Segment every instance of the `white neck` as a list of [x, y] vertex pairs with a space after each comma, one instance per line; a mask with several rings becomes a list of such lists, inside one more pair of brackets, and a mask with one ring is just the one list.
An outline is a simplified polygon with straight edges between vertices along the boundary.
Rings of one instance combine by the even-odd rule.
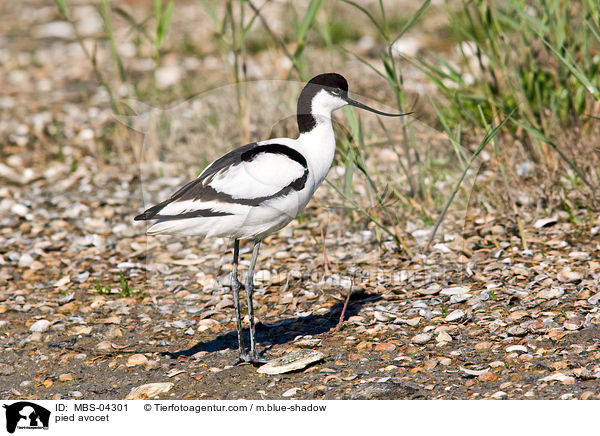
[[302, 154], [306, 157], [312, 177], [315, 189], [323, 182], [332, 164], [335, 152], [335, 145], [336, 147], [334, 132], [330, 112], [327, 117], [323, 116], [315, 116], [317, 124], [311, 131], [300, 134], [297, 140], [297, 147]]

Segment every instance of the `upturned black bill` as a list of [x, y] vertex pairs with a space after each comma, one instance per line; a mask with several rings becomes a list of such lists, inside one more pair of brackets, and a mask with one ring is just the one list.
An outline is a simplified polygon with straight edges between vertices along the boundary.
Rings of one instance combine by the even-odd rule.
[[408, 113], [396, 114], [383, 112], [369, 107], [359, 102], [349, 98], [346, 98], [346, 102], [351, 105], [380, 115], [395, 117], [408, 115], [412, 113], [412, 112]]

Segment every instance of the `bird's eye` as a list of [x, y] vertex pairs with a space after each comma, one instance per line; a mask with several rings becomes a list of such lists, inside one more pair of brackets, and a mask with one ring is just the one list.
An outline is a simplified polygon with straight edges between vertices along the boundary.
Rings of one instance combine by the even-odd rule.
[[340, 88], [335, 88], [331, 90], [332, 94], [337, 95], [341, 95], [342, 91]]

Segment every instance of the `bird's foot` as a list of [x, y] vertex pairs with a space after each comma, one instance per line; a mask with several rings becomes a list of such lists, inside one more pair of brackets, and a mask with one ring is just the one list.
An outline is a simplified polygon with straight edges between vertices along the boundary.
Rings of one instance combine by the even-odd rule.
[[244, 353], [240, 354], [237, 360], [234, 364], [234, 366], [247, 363], [251, 364], [254, 366], [259, 366], [267, 363], [269, 361], [268, 360], [261, 358], [255, 353], [252, 354]]

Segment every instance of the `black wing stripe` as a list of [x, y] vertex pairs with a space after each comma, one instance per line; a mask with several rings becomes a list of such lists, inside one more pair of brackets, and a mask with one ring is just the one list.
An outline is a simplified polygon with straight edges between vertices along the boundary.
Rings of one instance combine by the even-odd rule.
[[290, 147], [280, 144], [265, 144], [261, 145], [258, 145], [255, 147], [242, 153], [240, 158], [244, 161], [250, 161], [260, 153], [264, 153], [281, 154], [298, 163], [304, 168], [307, 169], [307, 162], [304, 156], [296, 150]]
[[[159, 211], [171, 203], [188, 200], [197, 201], [216, 201], [224, 203], [238, 204], [250, 206], [257, 206], [266, 201], [289, 194], [292, 190], [299, 191], [304, 188], [308, 177], [308, 165], [304, 156], [296, 150], [283, 144], [263, 144], [251, 143], [230, 152], [213, 162], [198, 178], [188, 183], [175, 192], [170, 198], [148, 209], [143, 213], [135, 217], [134, 220], [144, 220], [157, 219], [161, 220], [233, 215], [227, 212], [219, 212], [208, 209], [203, 209], [196, 211], [191, 211], [175, 215], [161, 216]], [[242, 163], [251, 161], [261, 153], [281, 154], [298, 163], [304, 168], [304, 174], [274, 194], [268, 196], [252, 198], [235, 198], [228, 194], [216, 190], [207, 184], [217, 173], [226, 168], [236, 166]]]
[[215, 211], [211, 209], [200, 209], [198, 210], [190, 211], [174, 215], [162, 215], [158, 214], [152, 217], [161, 221], [166, 221], [182, 219], [200, 217], [209, 217], [224, 216], [233, 215], [232, 213], [219, 211]]

